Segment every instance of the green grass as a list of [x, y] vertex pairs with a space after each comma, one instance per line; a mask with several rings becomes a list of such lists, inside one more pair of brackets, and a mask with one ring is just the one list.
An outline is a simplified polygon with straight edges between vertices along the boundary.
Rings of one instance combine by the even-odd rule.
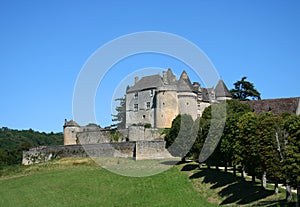
[[174, 167], [162, 173], [153, 176], [137, 178], [121, 176], [110, 172], [94, 164], [91, 160], [85, 159], [76, 160], [74, 159], [65, 159], [57, 161], [19, 168], [16, 170], [9, 169], [3, 172], [4, 175], [0, 178], [0, 206], [10, 207], [11, 206], [32, 206], [30, 207], [39, 206], [127, 206], [217, 206], [207, 202], [192, 186], [192, 184], [187, 176], [179, 171], [178, 167]]
[[[278, 195], [274, 195], [272, 186], [269, 185], [267, 190], [263, 190], [259, 183], [252, 185], [250, 180], [243, 181], [240, 177], [234, 177], [231, 173], [227, 173], [213, 169], [203, 168], [199, 169], [197, 164], [192, 162], [174, 166], [162, 173], [146, 177], [128, 177], [116, 174], [100, 167], [92, 160], [87, 158], [76, 159], [68, 158], [35, 165], [5, 168], [1, 170], [0, 185], [0, 206], [10, 207], [11, 206], [50, 206], [153, 206], [216, 206], [220, 205], [229, 206], [295, 206], [295, 202], [285, 203], [285, 192], [283, 188]], [[124, 174], [128, 174], [133, 176], [148, 175], [165, 169], [165, 165], [169, 165], [173, 162], [163, 161], [158, 166], [157, 161], [147, 160], [137, 162], [129, 159], [106, 159], [100, 161], [108, 166], [111, 171], [119, 172], [124, 171]]]
[[[274, 186], [268, 184], [266, 190], [262, 188], [260, 183], [258, 181], [254, 186], [251, 182], [251, 178], [247, 178], [246, 180], [241, 179], [239, 176], [235, 177], [231, 172], [225, 172], [220, 170], [212, 169], [208, 169], [203, 166], [200, 170], [197, 164], [191, 162], [181, 166], [181, 171], [188, 175], [193, 185], [194, 189], [200, 193], [207, 201], [220, 205], [235, 206], [295, 206], [295, 202], [286, 203], [285, 198], [285, 190], [281, 188], [279, 194], [274, 194]], [[293, 196], [296, 198], [296, 195]]]

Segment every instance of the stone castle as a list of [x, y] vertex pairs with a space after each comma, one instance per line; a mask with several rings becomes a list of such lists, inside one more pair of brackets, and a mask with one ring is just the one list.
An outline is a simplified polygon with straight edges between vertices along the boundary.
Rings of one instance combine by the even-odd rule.
[[189, 77], [185, 71], [183, 71], [178, 81], [170, 68], [166, 71], [163, 71], [163, 76], [157, 75], [145, 76], [140, 79], [136, 76], [135, 80], [135, 84], [127, 89], [126, 94], [126, 129], [130, 126], [149, 123], [155, 128], [171, 128], [172, 120], [179, 114], [190, 114], [194, 120], [202, 115], [203, 110], [212, 103], [217, 103], [220, 101], [233, 98], [225, 84], [222, 80], [219, 81], [215, 88], [202, 88], [198, 82], [191, 83]]
[[[230, 93], [224, 82], [220, 79], [215, 88], [202, 88], [198, 82], [191, 82], [186, 72], [183, 71], [178, 81], [170, 68], [166, 71], [163, 71], [162, 76], [158, 75], [145, 76], [140, 79], [136, 76], [134, 85], [128, 88], [126, 92], [126, 127], [123, 129], [102, 128], [96, 124], [89, 124], [85, 126], [80, 126], [73, 120], [69, 121], [65, 120], [64, 126], [64, 146], [54, 146], [33, 148], [28, 151], [23, 151], [23, 164], [30, 164], [47, 161], [53, 158], [66, 157], [100, 156], [109, 157], [130, 157], [137, 160], [142, 159], [155, 159], [168, 158], [172, 157], [165, 148], [165, 143], [163, 135], [159, 133], [159, 128], [170, 128], [173, 120], [178, 114], [190, 114], [194, 120], [202, 115], [205, 108], [212, 104], [233, 98]], [[293, 98], [286, 98], [259, 100], [245, 101], [244, 103], [250, 105], [254, 113], [261, 113], [271, 111], [276, 114], [287, 112], [300, 114], [300, 96]], [[144, 124], [151, 123], [152, 128], [145, 128]]]
[[[89, 124], [85, 126], [80, 126], [73, 120], [65, 120], [64, 127], [64, 146], [54, 146], [33, 148], [23, 153], [23, 164], [30, 164], [47, 161], [57, 157], [92, 156], [115, 157], [131, 157], [137, 160], [142, 159], [155, 159], [168, 158], [172, 157], [169, 152], [165, 149], [165, 143], [163, 135], [159, 133], [159, 128], [170, 128], [173, 120], [178, 114], [190, 114], [194, 120], [201, 115], [205, 108], [212, 103], [217, 103], [223, 100], [231, 99], [231, 95], [224, 82], [220, 80], [215, 88], [202, 88], [198, 82], [191, 83], [187, 74], [184, 70], [178, 80], [170, 68], [166, 71], [163, 71], [163, 76], [155, 75], [143, 77], [139, 80], [136, 76], [134, 85], [128, 88], [126, 92], [126, 128], [117, 130], [102, 128], [96, 124]], [[145, 123], [151, 123], [151, 128], [144, 128]]]
[[[158, 128], [170, 128], [173, 120], [178, 114], [190, 114], [194, 120], [202, 115], [203, 110], [212, 103], [217, 103], [224, 100], [231, 99], [231, 95], [223, 80], [219, 81], [215, 88], [202, 88], [198, 82], [191, 82], [187, 74], [184, 70], [178, 80], [170, 68], [166, 71], [163, 71], [163, 76], [157, 75], [145, 76], [140, 79], [136, 76], [135, 80], [135, 84], [127, 89], [126, 94], [126, 128], [118, 130], [119, 142], [125, 141], [152, 140], [162, 139], [160, 135], [156, 132]], [[99, 126], [95, 124], [89, 124], [85, 126], [80, 126], [73, 120], [69, 121], [65, 120], [64, 129], [64, 145], [100, 143], [106, 143], [110, 142], [114, 139], [109, 129], [103, 129]], [[152, 128], [150, 129], [144, 129], [143, 124], [150, 123]]]

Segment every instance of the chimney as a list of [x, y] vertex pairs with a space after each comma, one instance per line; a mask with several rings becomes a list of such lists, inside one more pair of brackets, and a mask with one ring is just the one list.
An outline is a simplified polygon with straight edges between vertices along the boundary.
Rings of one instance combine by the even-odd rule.
[[193, 87], [195, 91], [200, 91], [200, 87], [201, 89], [199, 82], [193, 82]]
[[168, 84], [168, 82], [167, 71], [163, 71], [163, 82], [164, 84]]
[[139, 77], [137, 76], [133, 79], [135, 79], [135, 84], [139, 81]]

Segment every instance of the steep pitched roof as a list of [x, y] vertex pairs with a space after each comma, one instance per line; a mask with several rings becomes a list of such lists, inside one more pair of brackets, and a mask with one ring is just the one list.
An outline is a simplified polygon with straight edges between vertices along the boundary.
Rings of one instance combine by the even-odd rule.
[[224, 81], [220, 79], [218, 83], [215, 88], [215, 96], [218, 97], [232, 97], [231, 93], [230, 92], [224, 82]]
[[296, 97], [292, 98], [285, 98], [271, 99], [259, 100], [243, 101], [243, 103], [250, 105], [251, 109], [252, 107], [253, 112], [258, 114], [271, 111], [272, 112], [275, 114], [280, 114], [284, 112], [288, 112], [298, 114], [300, 109], [299, 106], [300, 102], [300, 97]]
[[189, 78], [185, 70], [184, 70], [181, 75], [180, 78], [177, 83], [177, 91], [193, 91], [193, 87]]
[[138, 91], [150, 88], [155, 88], [159, 87], [163, 85], [163, 83], [162, 79], [160, 75], [152, 75], [150, 76], [145, 76], [140, 80], [133, 86], [128, 89], [127, 92], [131, 92]]
[[202, 97], [202, 101], [206, 102], [210, 102], [212, 98], [213, 97], [210, 97], [213, 91], [213, 88], [202, 88], [201, 91]]

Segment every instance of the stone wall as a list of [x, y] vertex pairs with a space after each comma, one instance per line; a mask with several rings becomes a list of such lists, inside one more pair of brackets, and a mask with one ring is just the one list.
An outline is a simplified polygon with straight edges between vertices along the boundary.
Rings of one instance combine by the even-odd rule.
[[158, 129], [150, 128], [144, 128], [144, 126], [130, 126], [128, 129], [128, 135], [129, 141], [149, 140], [152, 140], [163, 139], [162, 135], [160, 135], [159, 131], [158, 133]]
[[178, 92], [178, 97], [179, 113], [182, 114], [188, 114], [192, 116], [193, 120], [196, 120], [197, 116], [197, 95], [193, 93], [189, 92], [180, 92], [179, 94]]
[[75, 157], [112, 157], [135, 158], [136, 160], [151, 159], [157, 159], [168, 158], [172, 157], [169, 153], [165, 148], [165, 141], [159, 140], [155, 140], [151, 141], [141, 140], [142, 141], [130, 142], [125, 142], [105, 143], [97, 144], [75, 145], [53, 146], [44, 146], [31, 149], [27, 151], [23, 151], [23, 157], [22, 164], [27, 165], [49, 161], [56, 158]]
[[[126, 128], [132, 125], [133, 124], [144, 124], [149, 123], [153, 126], [155, 125], [154, 121], [155, 105], [155, 91], [152, 89], [148, 89], [150, 90], [146, 90], [128, 93], [126, 95]], [[136, 104], [137, 108], [134, 107]]]
[[72, 145], [76, 144], [76, 142], [77, 136], [76, 138], [77, 133], [82, 131], [82, 128], [78, 126], [66, 126], [68, 127], [64, 127], [64, 145]]
[[135, 142], [120, 142], [118, 143], [105, 143], [97, 144], [75, 145], [53, 146], [44, 146], [35, 148], [31, 148], [31, 149], [27, 151], [23, 151], [23, 155], [22, 164], [27, 165], [48, 161], [55, 158], [74, 157], [85, 157], [89, 156], [94, 157], [133, 157], [135, 152]]
[[178, 92], [169, 90], [170, 91], [163, 91], [163, 88], [157, 95], [157, 99], [156, 118], [155, 116], [156, 124], [156, 128], [171, 128], [172, 122], [175, 117], [179, 114], [178, 107], [178, 102], [177, 93]]
[[113, 138], [113, 134], [109, 131], [99, 131], [99, 130], [97, 131], [79, 132], [77, 134], [77, 144], [91, 144], [104, 143], [108, 143], [112, 141], [114, 137]]
[[170, 158], [172, 157], [169, 153], [165, 148], [165, 141], [147, 141], [143, 140], [145, 141], [137, 141], [136, 144], [136, 155], [135, 159], [137, 160], [150, 159], [157, 159]]

